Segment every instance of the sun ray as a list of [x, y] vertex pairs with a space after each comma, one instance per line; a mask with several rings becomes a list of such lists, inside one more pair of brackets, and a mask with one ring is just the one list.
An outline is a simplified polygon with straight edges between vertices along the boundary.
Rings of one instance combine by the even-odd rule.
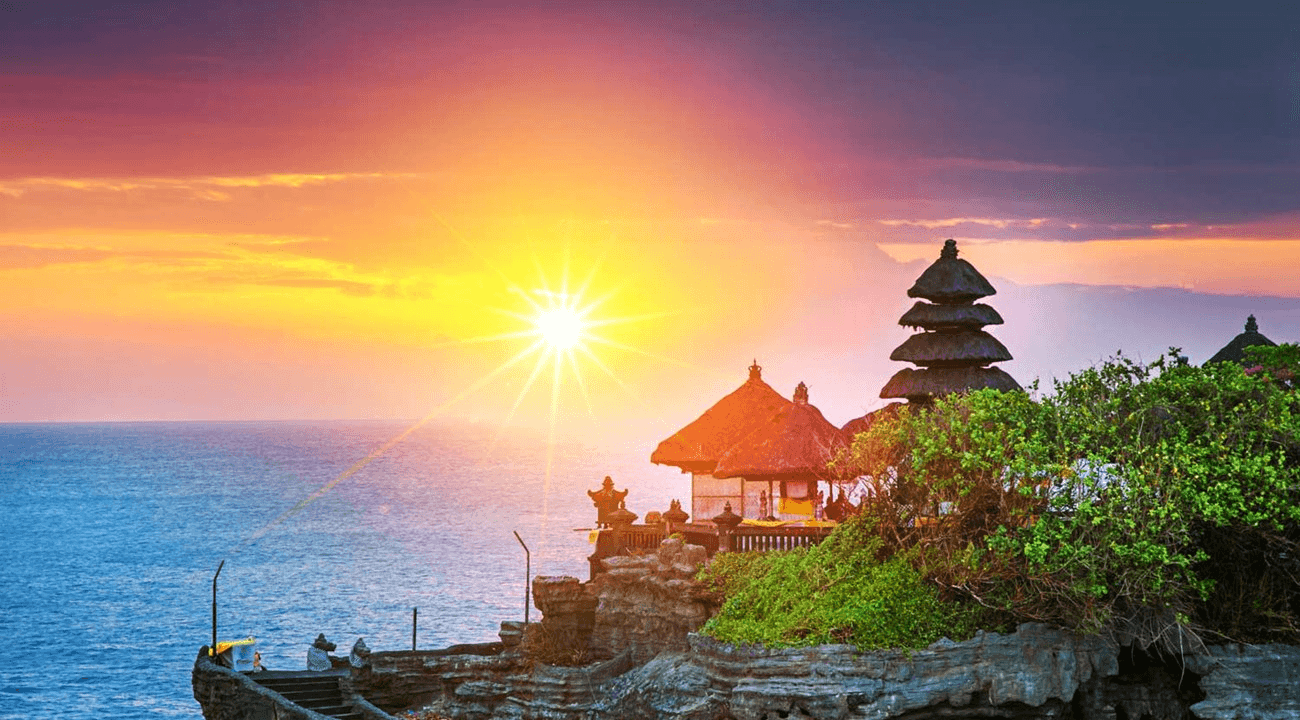
[[618, 325], [649, 320], [662, 319], [682, 314], [683, 311], [676, 310], [674, 311], [659, 311], [651, 313], [645, 313], [636, 315], [592, 320], [587, 321], [587, 326], [591, 329], [613, 325]]
[[575, 380], [575, 384], [578, 386], [589, 416], [594, 417], [595, 413], [587, 387], [587, 385], [577, 364], [577, 360], [574, 353], [575, 349], [585, 352], [588, 352], [583, 344], [579, 343], [574, 347], [566, 350], [565, 355]]
[[532, 337], [537, 336], [533, 330], [521, 330], [485, 336], [481, 336], [447, 341], [430, 345], [422, 346], [428, 349], [432, 349], [479, 344]]
[[231, 554], [235, 554], [254, 543], [280, 524], [289, 519], [322, 497], [339, 484], [354, 475], [375, 459], [379, 457], [445, 410], [480, 389], [496, 377], [534, 352], [541, 345], [539, 341], [522, 350], [455, 396], [442, 403], [403, 431], [386, 442], [379, 448], [373, 450], [335, 478], [309, 494], [293, 506], [257, 530], [241, 543], [232, 549]]
[[537, 354], [537, 359], [531, 372], [524, 385], [521, 389], [506, 417], [494, 438], [492, 445], [495, 446], [500, 437], [513, 419], [517, 411], [546, 364], [548, 357], [548, 352], [544, 349]]
[[692, 369], [703, 370], [700, 366], [680, 360], [615, 341], [596, 335], [590, 335], [587, 339], [592, 342], [648, 357], [681, 367]]
[[593, 353], [585, 347], [581, 348], [589, 360], [623, 390], [634, 401], [643, 408], [649, 409], [649, 405], [631, 388], [626, 385], [616, 374]]

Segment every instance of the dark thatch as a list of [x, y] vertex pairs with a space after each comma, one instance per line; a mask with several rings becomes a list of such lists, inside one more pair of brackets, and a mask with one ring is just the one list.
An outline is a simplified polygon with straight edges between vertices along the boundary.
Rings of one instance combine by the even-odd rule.
[[658, 445], [650, 457], [653, 463], [674, 466], [686, 472], [711, 473], [720, 457], [740, 440], [765, 423], [780, 410], [791, 405], [791, 401], [782, 396], [761, 379], [761, 368], [755, 364], [750, 367], [749, 378], [741, 387], [724, 397], [707, 410], [698, 418]]
[[726, 452], [718, 461], [713, 475], [720, 478], [737, 477], [755, 478], [776, 476], [783, 477], [806, 476], [818, 478], [830, 478], [834, 476], [826, 467], [848, 443], [845, 435], [825, 418], [818, 409], [807, 401], [806, 386], [800, 383], [794, 402], [781, 409]]
[[900, 325], [911, 327], [920, 327], [928, 330], [958, 328], [978, 329], [984, 326], [1002, 324], [1003, 320], [999, 313], [992, 307], [984, 304], [962, 305], [940, 305], [918, 300], [899, 320]]
[[1249, 315], [1245, 327], [1245, 331], [1239, 334], [1207, 361], [1207, 364], [1219, 362], [1235, 362], [1241, 364], [1245, 363], [1245, 349], [1254, 346], [1276, 346], [1276, 344], [1259, 332], [1255, 316]]
[[996, 293], [996, 289], [968, 262], [958, 258], [955, 240], [950, 239], [945, 242], [940, 258], [927, 268], [908, 291], [908, 297], [922, 298], [943, 304], [967, 303]]
[[991, 335], [981, 330], [965, 330], [954, 332], [924, 332], [915, 334], [894, 350], [890, 360], [910, 362], [921, 366], [979, 366], [1012, 359], [1011, 355], [1004, 345]]
[[879, 422], [892, 420], [897, 417], [899, 411], [905, 403], [893, 402], [883, 407], [868, 413], [861, 417], [848, 421], [841, 429], [851, 443], [854, 437], [860, 433], [865, 432]]
[[941, 368], [903, 369], [896, 373], [881, 390], [881, 398], [905, 398], [922, 401], [948, 393], [989, 388], [1004, 391], [1021, 390], [1020, 386], [1009, 374], [997, 367], [978, 368], [974, 367], [958, 367], [954, 368]]

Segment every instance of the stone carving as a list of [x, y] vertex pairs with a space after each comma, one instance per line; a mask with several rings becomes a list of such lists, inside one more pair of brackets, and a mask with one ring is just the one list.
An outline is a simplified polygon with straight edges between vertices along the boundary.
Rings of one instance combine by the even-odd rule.
[[628, 492], [627, 490], [620, 491], [615, 489], [613, 480], [610, 476], [606, 476], [600, 489], [587, 492], [597, 510], [597, 524], [601, 527], [610, 527], [610, 515], [620, 508]]
[[307, 669], [313, 671], [323, 671], [332, 669], [332, 660], [328, 653], [337, 648], [335, 643], [328, 641], [322, 632], [308, 649], [307, 654]]
[[349, 664], [355, 668], [362, 668], [369, 662], [369, 658], [371, 651], [365, 643], [363, 638], [358, 638], [351, 651], [349, 657]]

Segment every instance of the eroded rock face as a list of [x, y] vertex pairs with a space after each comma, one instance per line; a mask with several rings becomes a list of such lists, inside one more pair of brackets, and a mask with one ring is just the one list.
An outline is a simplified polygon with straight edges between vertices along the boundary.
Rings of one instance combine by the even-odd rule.
[[608, 570], [599, 575], [589, 584], [591, 592], [598, 600], [590, 646], [597, 657], [612, 657], [625, 650], [630, 650], [634, 661], [642, 664], [662, 652], [688, 650], [687, 635], [699, 629], [714, 611], [693, 577], [708, 556], [704, 547], [686, 544], [679, 538], [669, 538], [663, 542], [656, 553], [636, 556], [617, 556], [602, 560]]
[[801, 717], [874, 719], [972, 716], [1030, 718], [1059, 717], [1081, 685], [1096, 677], [1116, 672], [1115, 647], [1099, 637], [1079, 637], [1041, 625], [1030, 624], [1009, 635], [990, 633], [959, 643], [943, 640], [923, 650], [859, 652], [849, 646], [832, 645], [793, 649], [768, 649], [729, 645], [698, 636], [691, 637], [692, 655], [708, 676], [713, 687], [725, 694], [728, 713], [735, 718]]
[[570, 576], [539, 576], [533, 580], [533, 596], [534, 606], [543, 613], [541, 624], [549, 628], [570, 631], [588, 635], [594, 625], [598, 602], [596, 597], [587, 586]]
[[580, 667], [554, 667], [527, 657], [519, 641], [522, 623], [503, 623], [502, 648], [373, 654], [374, 666], [352, 673], [359, 690], [385, 708], [400, 709], [415, 701], [448, 717], [469, 720], [544, 718], [548, 720], [791, 720], [795, 718], [889, 720], [976, 718], [1102, 720], [1203, 720], [1300, 718], [1300, 647], [1217, 645], [1196, 654], [1165, 656], [1145, 653], [1098, 636], [1079, 636], [1043, 625], [1025, 624], [1012, 634], [982, 633], [965, 642], [940, 641], [923, 650], [859, 652], [847, 645], [776, 649], [726, 644], [694, 633], [714, 610], [693, 579], [705, 550], [670, 538], [655, 554], [605, 559], [608, 571], [586, 585], [570, 577], [536, 578], [534, 600], [544, 616], [541, 624], [588, 636], [593, 656], [607, 659]]
[[1300, 718], [1300, 647], [1273, 644], [1254, 646], [1232, 644], [1207, 647], [1207, 653], [1187, 657], [1188, 670], [1202, 675], [1199, 685], [1206, 696], [1204, 700], [1191, 706], [1192, 713], [1203, 720], [1276, 720]]

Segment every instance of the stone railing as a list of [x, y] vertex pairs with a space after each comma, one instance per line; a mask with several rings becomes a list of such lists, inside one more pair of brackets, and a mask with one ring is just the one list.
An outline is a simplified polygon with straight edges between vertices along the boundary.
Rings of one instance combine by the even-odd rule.
[[703, 547], [709, 557], [719, 551], [747, 552], [780, 551], [816, 545], [831, 534], [833, 527], [764, 526], [742, 525], [729, 529], [713, 525], [689, 524], [670, 526], [660, 525], [623, 525], [599, 530], [595, 550], [589, 558], [591, 580], [604, 571], [603, 560], [611, 557], [655, 551], [665, 539], [672, 535], [680, 535], [686, 543]]

